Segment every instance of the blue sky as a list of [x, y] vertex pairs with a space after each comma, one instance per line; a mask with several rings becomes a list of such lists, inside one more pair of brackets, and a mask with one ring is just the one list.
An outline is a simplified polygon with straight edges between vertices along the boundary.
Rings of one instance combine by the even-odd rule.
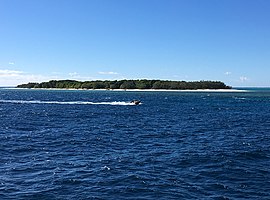
[[100, 80], [109, 79], [156, 79], [179, 80], [220, 80], [231, 86], [270, 86], [270, 0], [264, 0], [22, 0], [0, 0], [0, 86], [7, 86], [16, 85], [22, 83], [47, 81], [53, 79]]

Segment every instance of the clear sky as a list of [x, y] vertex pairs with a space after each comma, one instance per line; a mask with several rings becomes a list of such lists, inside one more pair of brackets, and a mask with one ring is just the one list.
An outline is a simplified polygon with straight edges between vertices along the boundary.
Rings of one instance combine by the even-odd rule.
[[10, 86], [22, 83], [46, 81], [53, 79], [65, 79], [86, 80], [107, 79], [111, 80], [120, 79], [140, 79], [195, 80], [220, 80], [231, 86], [270, 86], [270, 0], [264, 0], [0, 0], [0, 86]]

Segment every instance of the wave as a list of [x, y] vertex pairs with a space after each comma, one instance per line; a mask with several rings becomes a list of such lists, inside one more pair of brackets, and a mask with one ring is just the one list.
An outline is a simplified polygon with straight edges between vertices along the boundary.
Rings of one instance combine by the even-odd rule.
[[234, 99], [239, 100], [246, 100], [248, 98], [240, 97], [233, 97]]
[[0, 100], [0, 103], [5, 103], [22, 104], [53, 104], [70, 105], [110, 105], [127, 106], [131, 106], [136, 105], [133, 103], [120, 101], [106, 102], [92, 102], [74, 101], [67, 102], [55, 101], [48, 101], [30, 100], [29, 101], [23, 100]]

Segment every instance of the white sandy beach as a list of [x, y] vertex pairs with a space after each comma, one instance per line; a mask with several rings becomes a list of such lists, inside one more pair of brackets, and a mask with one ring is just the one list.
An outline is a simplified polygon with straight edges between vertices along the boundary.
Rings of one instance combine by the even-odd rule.
[[[133, 92], [131, 91], [148, 92], [246, 92], [246, 90], [232, 89], [205, 89], [189, 90], [178, 90], [162, 89], [114, 89], [109, 91], [129, 91]], [[100, 89], [103, 90], [105, 89]]]

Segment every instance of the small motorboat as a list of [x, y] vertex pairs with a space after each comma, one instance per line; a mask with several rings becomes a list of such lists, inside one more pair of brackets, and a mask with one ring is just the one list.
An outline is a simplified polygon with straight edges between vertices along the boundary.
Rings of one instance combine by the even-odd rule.
[[129, 103], [132, 103], [136, 105], [138, 105], [142, 102], [139, 100], [133, 100]]

